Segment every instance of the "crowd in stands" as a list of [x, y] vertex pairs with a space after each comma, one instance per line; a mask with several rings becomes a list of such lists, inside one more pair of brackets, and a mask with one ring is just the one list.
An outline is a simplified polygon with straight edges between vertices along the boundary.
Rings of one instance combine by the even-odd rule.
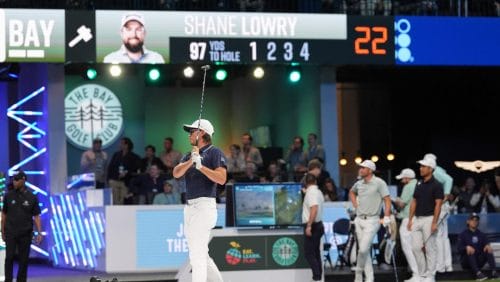
[[270, 0], [240, 0], [236, 1], [218, 0], [105, 0], [0, 0], [0, 8], [46, 8], [69, 9], [113, 9], [117, 10], [124, 9], [144, 10], [215, 11], [271, 12], [308, 13], [342, 13], [354, 15], [424, 15], [457, 16], [500, 16], [500, 0], [368, 0], [298, 0], [292, 1]]
[[[93, 172], [96, 177], [96, 188], [108, 187], [112, 189], [113, 203], [118, 205], [125, 204], [179, 204], [184, 203], [185, 184], [182, 179], [173, 179], [172, 170], [182, 159], [182, 154], [173, 148], [174, 140], [169, 137], [165, 138], [163, 151], [157, 156], [156, 149], [153, 145], [146, 145], [143, 158], [134, 152], [134, 143], [127, 137], [123, 137], [120, 141], [119, 150], [110, 156], [102, 149], [102, 143], [101, 139], [94, 139], [92, 148], [82, 153], [81, 161], [81, 173]], [[264, 161], [260, 149], [254, 146], [252, 137], [248, 132], [241, 135], [241, 144], [232, 144], [226, 157], [228, 177], [228, 184], [241, 183], [264, 183], [301, 182], [306, 172], [317, 176], [319, 189], [324, 193], [325, 201], [345, 201], [348, 193], [338, 187], [325, 169], [325, 153], [322, 145], [318, 143], [318, 138], [316, 134], [310, 133], [307, 138], [308, 147], [304, 149], [304, 141], [302, 137], [296, 136], [286, 152], [276, 158]], [[224, 198], [225, 187], [221, 186], [219, 190], [221, 198]]]

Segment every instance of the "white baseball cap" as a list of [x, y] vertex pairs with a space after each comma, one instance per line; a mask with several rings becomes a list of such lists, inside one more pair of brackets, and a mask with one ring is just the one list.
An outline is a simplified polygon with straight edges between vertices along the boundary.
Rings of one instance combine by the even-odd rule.
[[142, 26], [145, 26], [145, 23], [143, 15], [139, 13], [135, 12], [129, 12], [125, 14], [124, 14], [121, 21], [121, 25], [122, 27], [126, 25], [129, 21], [135, 21], [139, 22]]
[[193, 129], [198, 129], [202, 130], [208, 134], [208, 135], [212, 136], [214, 132], [214, 128], [210, 121], [209, 121], [205, 119], [201, 119], [199, 120], [195, 120], [191, 125], [185, 124], [183, 125], [183, 129], [188, 132], [189, 132]]
[[424, 159], [431, 158], [435, 160], [436, 162], [437, 158], [436, 155], [431, 153], [428, 153], [424, 155]]
[[364, 160], [363, 162], [358, 165], [358, 166], [363, 167], [369, 168], [370, 170], [374, 171], [376, 170], [376, 166], [374, 162], [370, 160]]
[[433, 169], [437, 168], [436, 167], [436, 163], [435, 159], [431, 158], [424, 158], [424, 159], [417, 162], [418, 163], [421, 165], [431, 167]]
[[415, 177], [415, 173], [412, 169], [408, 168], [406, 168], [402, 170], [400, 174], [395, 177], [395, 178], [399, 180], [403, 178], [409, 178], [414, 179]]

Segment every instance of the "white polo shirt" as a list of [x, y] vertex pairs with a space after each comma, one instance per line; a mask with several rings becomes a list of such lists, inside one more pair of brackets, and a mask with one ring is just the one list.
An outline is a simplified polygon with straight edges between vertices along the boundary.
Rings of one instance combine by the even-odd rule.
[[310, 213], [310, 208], [313, 206], [317, 205], [318, 207], [318, 211], [314, 222], [318, 222], [322, 220], [324, 197], [322, 193], [319, 189], [317, 185], [312, 185], [307, 188], [303, 203], [302, 217], [302, 221], [303, 223], [307, 223], [309, 219]]

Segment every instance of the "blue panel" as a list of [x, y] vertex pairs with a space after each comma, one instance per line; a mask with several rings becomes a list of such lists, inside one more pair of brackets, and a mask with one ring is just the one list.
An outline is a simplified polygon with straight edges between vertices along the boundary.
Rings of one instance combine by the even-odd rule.
[[401, 65], [430, 65], [457, 66], [461, 65], [474, 66], [496, 66], [500, 65], [500, 55], [497, 53], [500, 46], [500, 18], [481, 18], [477, 17], [469, 18], [437, 17], [421, 17], [401, 16], [395, 18], [395, 34], [396, 64]]

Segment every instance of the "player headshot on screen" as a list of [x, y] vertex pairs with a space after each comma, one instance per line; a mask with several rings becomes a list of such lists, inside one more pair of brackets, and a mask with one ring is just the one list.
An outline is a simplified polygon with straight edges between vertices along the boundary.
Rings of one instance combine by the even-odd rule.
[[146, 30], [144, 18], [142, 15], [136, 12], [129, 12], [122, 16], [120, 33], [122, 41], [122, 45], [120, 49], [105, 56], [103, 62], [106, 63], [164, 63], [164, 59], [159, 53], [146, 49], [144, 43], [146, 36]]

